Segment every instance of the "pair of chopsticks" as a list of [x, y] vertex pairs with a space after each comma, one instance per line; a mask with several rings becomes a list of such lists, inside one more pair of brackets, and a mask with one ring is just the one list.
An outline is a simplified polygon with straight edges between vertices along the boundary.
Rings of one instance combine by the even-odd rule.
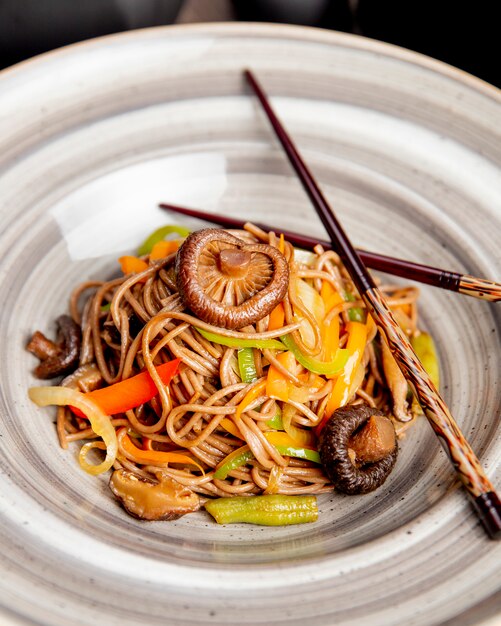
[[[491, 302], [501, 301], [501, 284], [489, 280], [438, 268], [364, 250], [357, 250], [359, 256], [366, 266], [379, 271], [443, 289], [452, 291]], [[212, 222], [226, 228], [242, 229], [247, 222], [245, 220], [166, 203], [159, 203], [160, 208], [176, 213]], [[282, 233], [287, 240], [294, 245], [312, 251], [319, 244], [326, 250], [332, 249], [332, 243], [282, 229], [272, 225], [251, 221], [262, 230]]]
[[[248, 69], [243, 74], [256, 95], [302, 184], [330, 237], [332, 247], [339, 255], [381, 334], [386, 340], [394, 357], [408, 382], [412, 387], [434, 431], [446, 448], [458, 476], [471, 498], [475, 510], [491, 539], [501, 539], [501, 502], [479, 461], [463, 435], [442, 398], [417, 357], [406, 335], [400, 328], [380, 291], [376, 286], [364, 263], [374, 266], [374, 262], [386, 263], [386, 269], [380, 265], [376, 268], [427, 283], [494, 301], [500, 299], [500, 286], [488, 281], [364, 252], [359, 254], [351, 243], [294, 144], [274, 112], [265, 93], [252, 73]], [[197, 215], [217, 222], [211, 214]], [[196, 215], [192, 210], [177, 210], [188, 215]], [[295, 243], [289, 232], [285, 234], [291, 242]], [[296, 237], [297, 245], [304, 245], [305, 237], [301, 244]], [[168, 205], [160, 205], [164, 208], [173, 208]], [[223, 225], [236, 225], [227, 222]]]

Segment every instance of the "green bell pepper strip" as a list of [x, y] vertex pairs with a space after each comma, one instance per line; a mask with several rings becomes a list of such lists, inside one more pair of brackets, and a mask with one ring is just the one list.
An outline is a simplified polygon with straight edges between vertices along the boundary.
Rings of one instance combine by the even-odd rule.
[[274, 446], [281, 455], [286, 456], [307, 460], [314, 462], [318, 464], [321, 464], [319, 453], [317, 451], [307, 448], [288, 446], [276, 445]]
[[139, 247], [138, 250], [138, 256], [149, 255], [155, 244], [165, 239], [167, 235], [174, 233], [184, 238], [190, 234], [190, 230], [185, 227], [177, 225], [167, 225], [159, 228], [149, 235]]
[[324, 362], [304, 354], [297, 345], [290, 335], [284, 335], [279, 338], [283, 344], [294, 356], [300, 364], [311, 372], [322, 375], [335, 375], [341, 372], [347, 362], [349, 357], [349, 353], [347, 349], [338, 349], [334, 360], [330, 362]]
[[248, 348], [269, 349], [284, 350], [283, 344], [279, 341], [275, 339], [248, 339], [223, 336], [197, 327], [196, 330], [206, 339], [212, 342], [234, 348]]
[[245, 523], [272, 526], [277, 526], [297, 524], [312, 522], [318, 520], [318, 509], [316, 496], [293, 496], [272, 494], [274, 495], [267, 495], [244, 497], [240, 496], [210, 500], [205, 504], [205, 508], [214, 518], [218, 524]]
[[244, 347], [246, 348], [238, 348], [237, 356], [239, 371], [242, 382], [247, 383], [251, 383], [258, 379], [254, 358], [253, 348]]
[[[222, 465], [214, 472], [214, 478], [223, 480], [226, 479], [230, 472], [246, 464], [255, 457], [249, 449], [243, 449], [240, 454], [238, 454]], [[278, 445], [274, 445], [277, 451], [284, 456], [287, 456], [311, 461], [321, 465], [320, 454], [316, 451], [311, 449], [292, 446]]]
[[[366, 314], [364, 310], [360, 307], [353, 307], [348, 310], [348, 317], [350, 321], [365, 323], [366, 321]], [[349, 302], [354, 302], [356, 299], [354, 295], [349, 292], [344, 292], [344, 299]]]
[[247, 464], [250, 460], [254, 458], [253, 452], [249, 450], [247, 446], [243, 447], [248, 449], [242, 449], [241, 453], [233, 457], [232, 459], [225, 463], [216, 470], [214, 474], [214, 478], [222, 480], [226, 479], [229, 473], [235, 469], [243, 465]]
[[439, 363], [435, 345], [432, 336], [428, 333], [422, 332], [418, 335], [412, 336], [410, 341], [413, 348], [426, 371], [437, 389], [439, 388], [440, 380], [440, 376]]
[[265, 422], [268, 427], [275, 430], [283, 431], [284, 429], [282, 419], [282, 413], [279, 407], [277, 407], [277, 411], [273, 418], [270, 419]]

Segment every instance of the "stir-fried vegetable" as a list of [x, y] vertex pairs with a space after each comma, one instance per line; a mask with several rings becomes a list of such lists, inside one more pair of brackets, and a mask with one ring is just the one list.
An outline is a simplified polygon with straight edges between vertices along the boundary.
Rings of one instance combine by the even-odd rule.
[[96, 402], [84, 394], [68, 387], [55, 386], [51, 387], [34, 387], [28, 390], [28, 394], [31, 400], [41, 407], [51, 405], [66, 406], [70, 405], [77, 408], [89, 421], [92, 429], [97, 436], [102, 438], [106, 452], [106, 459], [101, 463], [95, 466], [86, 461], [86, 454], [91, 447], [104, 447], [98, 442], [99, 446], [94, 445], [95, 441], [82, 447], [79, 457], [80, 466], [90, 474], [97, 475], [110, 469], [115, 461], [117, 452], [117, 435], [110, 419], [103, 411]]
[[304, 430], [292, 424], [292, 420], [297, 410], [293, 406], [286, 404], [283, 411], [282, 416], [283, 430], [295, 441], [297, 445], [309, 447], [313, 447], [315, 443], [315, 436], [311, 430]]
[[[158, 394], [158, 390], [149, 373], [145, 371], [137, 375], [109, 386], [86, 393], [85, 397], [96, 403], [105, 414], [112, 415], [125, 412], [147, 402]], [[177, 372], [180, 363], [180, 359], [174, 359], [155, 368], [162, 381], [166, 385], [168, 385]], [[78, 416], [84, 416], [76, 405], [73, 409]]]
[[249, 462], [249, 461], [255, 457], [247, 444], [231, 452], [216, 469], [214, 474], [214, 478], [222, 480], [226, 479], [229, 473], [234, 470]]
[[[308, 460], [316, 463], [320, 463], [320, 458], [318, 452], [313, 447], [313, 442], [309, 441], [304, 446], [298, 445], [298, 442], [285, 432], [268, 431], [264, 433], [265, 438], [274, 446], [281, 455]], [[217, 466], [214, 476], [218, 479], [225, 479], [231, 471], [247, 463], [255, 457], [247, 445], [245, 445], [231, 453]], [[232, 428], [233, 424], [229, 419], [225, 424], [221, 423], [222, 426], [234, 435], [238, 436], [236, 428]]]
[[[290, 393], [294, 386], [286, 376], [277, 368], [273, 365], [269, 366], [266, 381], [266, 394], [268, 397], [287, 402], [289, 399]], [[296, 359], [292, 353], [287, 351], [276, 356], [277, 361], [289, 372], [295, 373], [297, 365]]]
[[[364, 310], [360, 307], [352, 307], [348, 309], [348, 316], [350, 321], [362, 323], [366, 322], [366, 314]], [[355, 302], [356, 298], [353, 294], [349, 292], [345, 292], [345, 300], [349, 302]]]
[[206, 339], [212, 342], [229, 347], [236, 348], [257, 348], [262, 350], [267, 349], [274, 349], [283, 350], [283, 344], [279, 341], [275, 339], [250, 339], [230, 337], [220, 335], [197, 327], [196, 330]]
[[205, 508], [219, 524], [242, 523], [247, 523], [273, 526], [299, 524], [316, 521], [318, 517], [316, 496], [261, 495], [263, 496], [221, 498], [207, 502]]
[[279, 407], [277, 410], [274, 416], [270, 419], [266, 421], [266, 425], [270, 428], [274, 429], [275, 430], [283, 430], [282, 413]]
[[180, 245], [180, 241], [167, 241], [163, 240], [155, 243], [149, 255], [149, 260], [152, 261], [158, 260], [164, 258], [173, 253], [177, 251]]
[[253, 349], [251, 348], [239, 348], [237, 353], [237, 357], [238, 361], [239, 371], [242, 382], [249, 383], [254, 382], [257, 378], [256, 366], [255, 365]]
[[386, 381], [391, 393], [392, 399], [392, 408], [394, 416], [400, 421], [405, 422], [410, 420], [411, 416], [408, 412], [408, 405], [407, 401], [408, 389], [408, 384], [392, 354], [384, 338], [381, 343], [381, 352], [383, 368]]
[[348, 334], [347, 349], [349, 356], [342, 373], [336, 381], [325, 410], [325, 415], [316, 432], [320, 432], [327, 420], [337, 408], [344, 406], [348, 401], [350, 397], [353, 383], [357, 374], [358, 368], [362, 359], [365, 348], [367, 336], [367, 325], [359, 322], [349, 322], [346, 329]]
[[299, 446], [295, 440], [286, 432], [266, 432], [265, 437], [283, 456], [287, 456], [309, 460], [320, 464], [320, 459], [316, 450], [314, 450], [306, 446]]
[[179, 451], [175, 451], [169, 452], [150, 449], [145, 450], [137, 447], [126, 433], [119, 433], [120, 446], [122, 450], [140, 464], [150, 465], [163, 465], [172, 463], [177, 464], [190, 464], [195, 466], [203, 473], [205, 473], [203, 469], [198, 462], [191, 457]]
[[317, 374], [321, 374], [331, 376], [339, 374], [347, 363], [349, 356], [348, 350], [342, 349], [338, 349], [334, 358], [331, 362], [325, 362], [310, 356], [303, 354], [290, 335], [285, 335], [280, 338], [286, 348], [291, 351], [299, 363], [308, 370]]
[[423, 332], [411, 337], [411, 344], [426, 371], [432, 380], [436, 388], [438, 389], [440, 384], [440, 374], [439, 363], [435, 344], [433, 338], [429, 333]]
[[150, 254], [156, 244], [163, 241], [169, 234], [177, 234], [179, 237], [184, 238], [190, 234], [190, 230], [180, 225], [167, 225], [159, 228], [149, 235], [142, 244], [138, 247], [138, 255], [141, 256]]
[[235, 414], [237, 420], [241, 415], [252, 403], [264, 393], [266, 386], [266, 379], [264, 378], [251, 388], [237, 407]]
[[135, 274], [140, 273], [148, 269], [148, 264], [143, 260], [137, 257], [129, 255], [126, 255], [118, 258], [119, 262], [124, 275], [131, 274]]

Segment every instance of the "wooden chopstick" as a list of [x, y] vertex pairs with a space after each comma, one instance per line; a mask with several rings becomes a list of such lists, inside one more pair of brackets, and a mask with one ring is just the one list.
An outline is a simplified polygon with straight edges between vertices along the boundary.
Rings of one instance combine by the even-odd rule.
[[479, 461], [463, 435], [436, 388], [417, 357], [405, 333], [401, 330], [385, 300], [340, 224], [303, 159], [271, 107], [266, 95], [254, 76], [248, 69], [243, 73], [258, 99], [301, 182], [330, 237], [333, 247], [339, 255], [373, 318], [381, 334], [386, 340], [397, 363], [416, 394], [423, 410], [433, 429], [448, 452], [457, 474], [471, 498], [476, 512], [490, 537], [495, 540], [501, 538], [501, 502]]
[[[363, 250], [357, 249], [358, 254], [365, 265], [379, 271], [419, 282], [443, 289], [460, 293], [491, 302], [501, 301], [501, 284], [489, 280], [434, 267]], [[159, 207], [176, 213], [209, 221], [227, 228], [243, 228], [247, 221], [231, 217], [160, 202]], [[284, 234], [285, 238], [294, 245], [310, 250], [319, 244], [326, 250], [333, 248], [331, 243], [262, 223], [253, 222], [260, 228], [268, 232], [272, 231]]]

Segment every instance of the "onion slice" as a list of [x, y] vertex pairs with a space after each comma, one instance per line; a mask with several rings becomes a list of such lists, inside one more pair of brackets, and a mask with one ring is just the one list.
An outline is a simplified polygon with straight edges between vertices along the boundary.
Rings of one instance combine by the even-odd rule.
[[82, 448], [79, 455], [79, 462], [82, 468], [90, 474], [95, 475], [105, 472], [110, 469], [116, 458], [118, 447], [116, 433], [110, 419], [100, 408], [97, 404], [88, 398], [82, 393], [67, 387], [57, 386], [46, 386], [42, 387], [33, 387], [28, 390], [28, 394], [31, 400], [40, 407], [52, 405], [65, 406], [70, 405], [75, 407], [81, 411], [89, 421], [92, 429], [97, 436], [101, 437], [106, 447], [106, 459], [98, 465], [89, 464], [86, 460], [86, 450]]

